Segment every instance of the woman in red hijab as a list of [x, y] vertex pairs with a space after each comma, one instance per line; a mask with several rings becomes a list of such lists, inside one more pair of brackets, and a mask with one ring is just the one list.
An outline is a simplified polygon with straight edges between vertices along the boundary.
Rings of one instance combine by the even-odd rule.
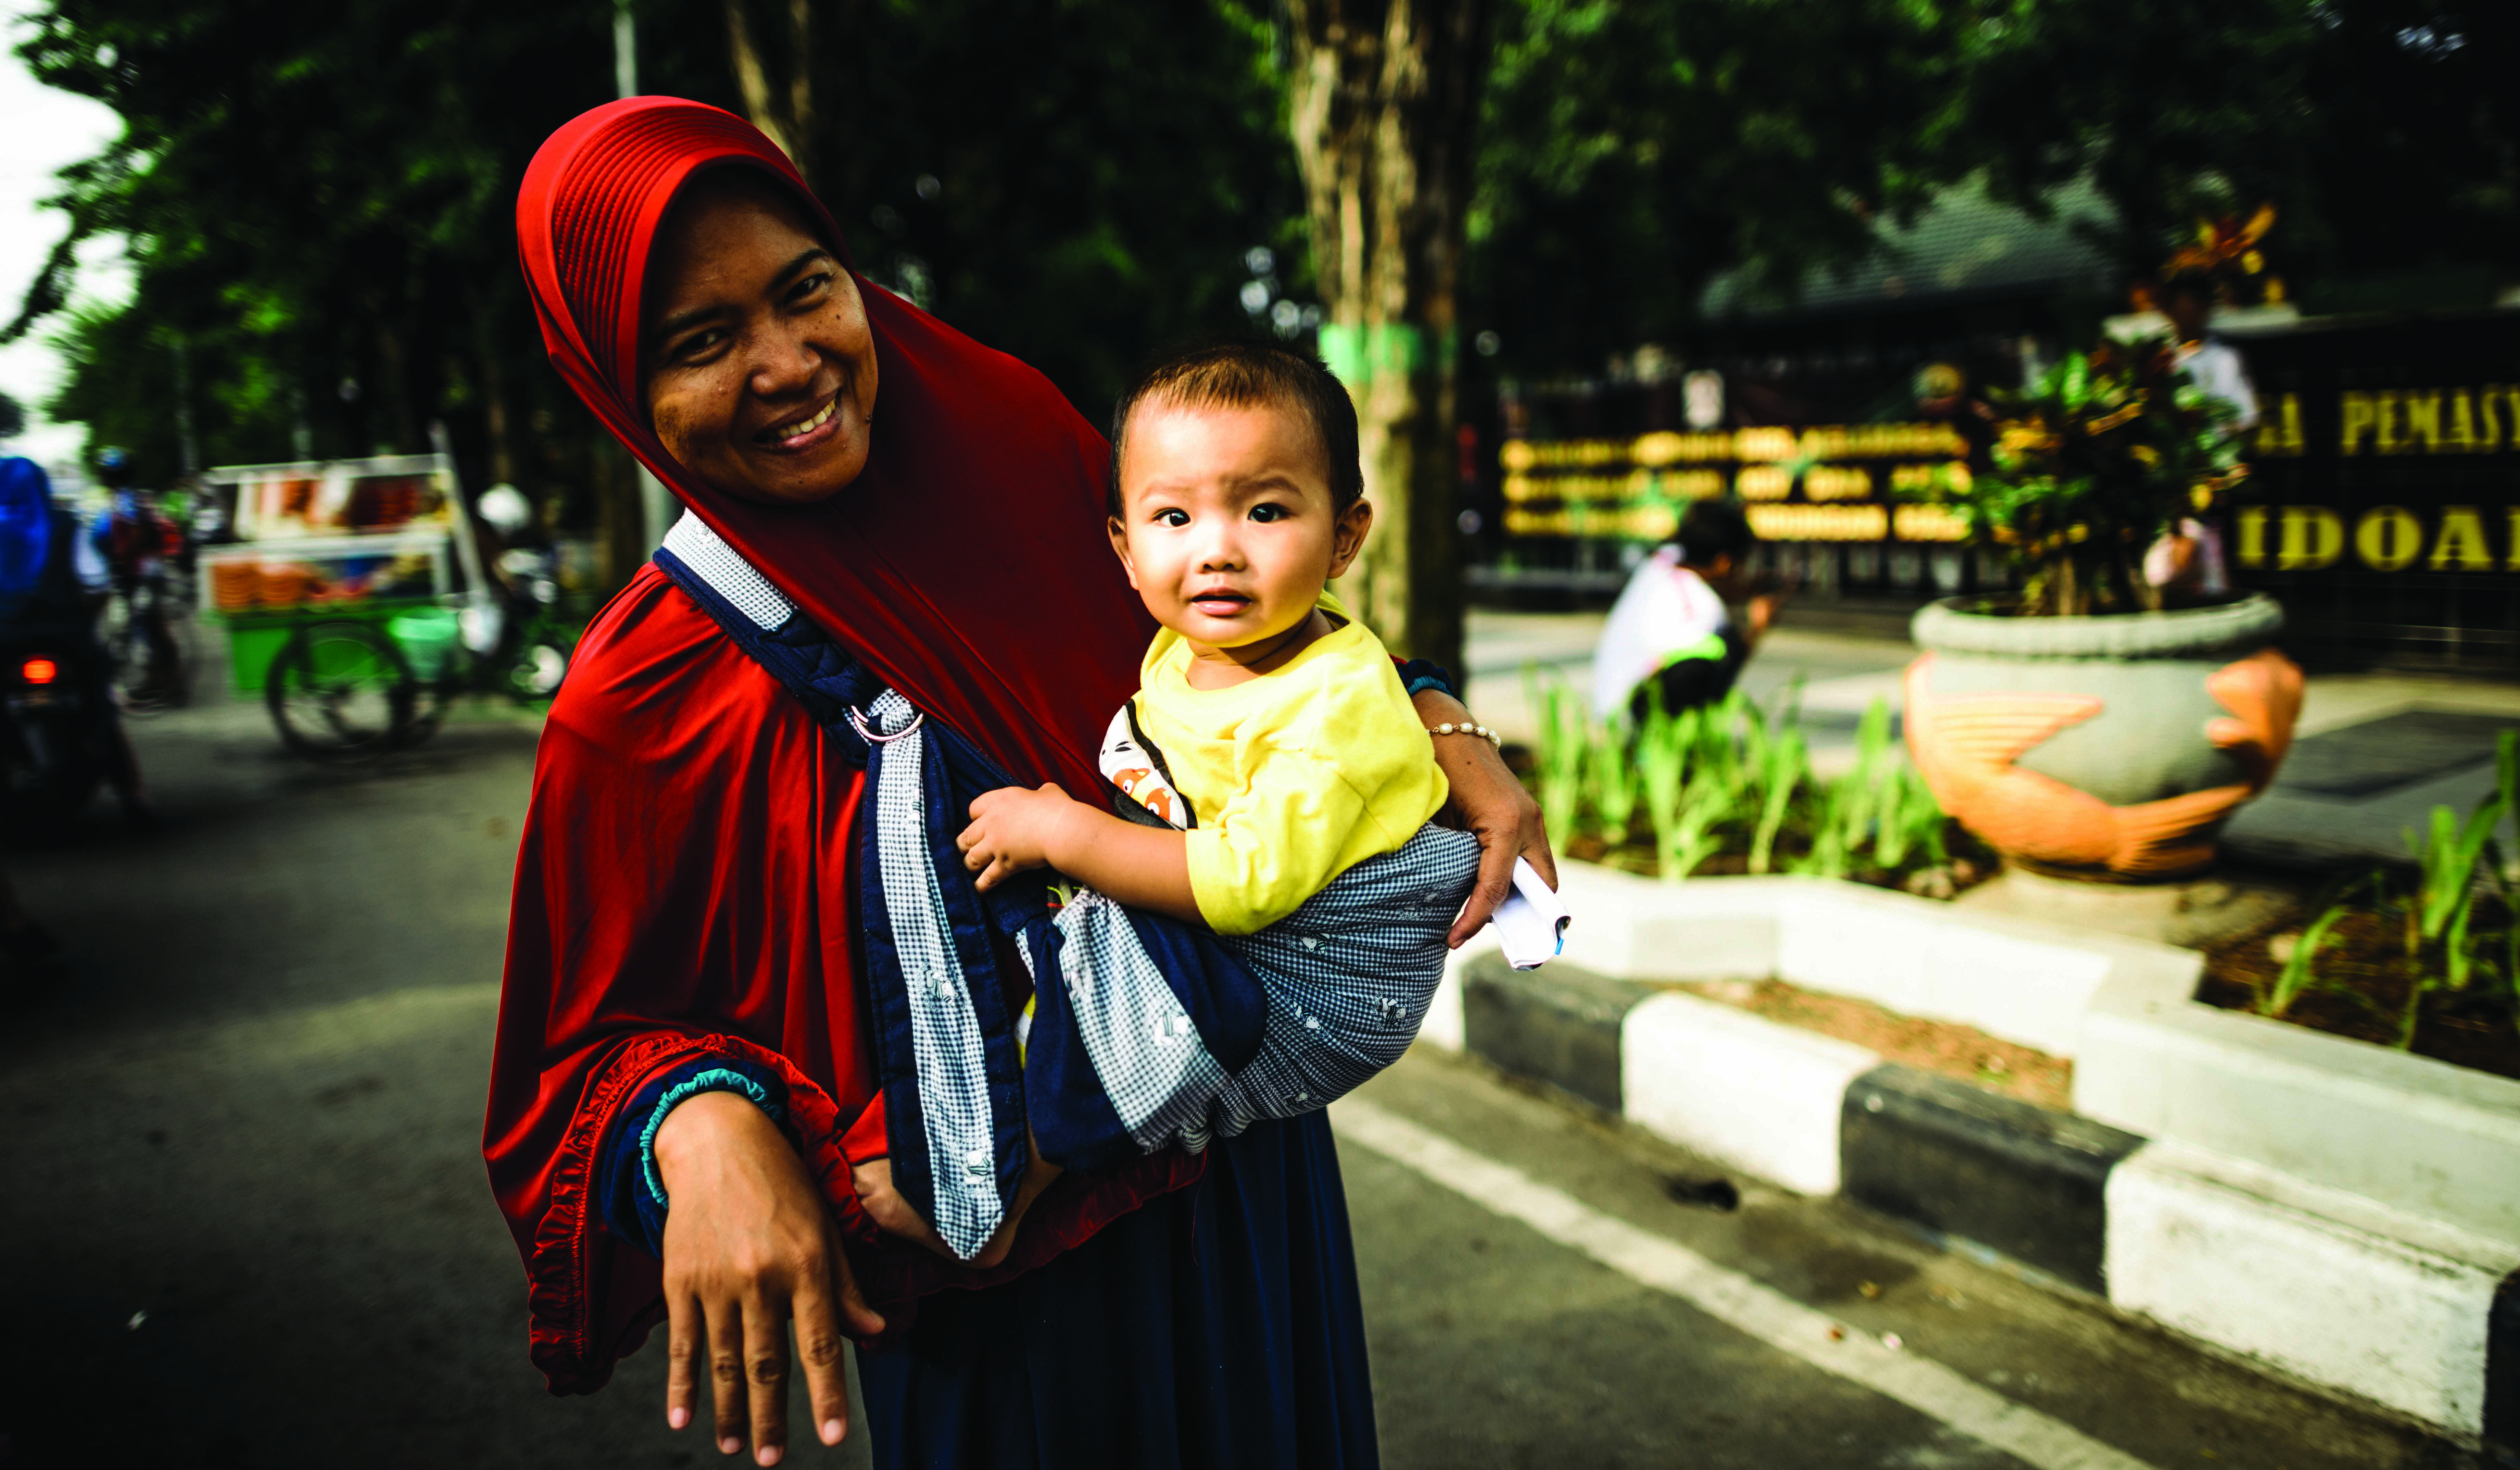
[[[668, 1424], [689, 1425], [705, 1376], [721, 1450], [782, 1458], [789, 1330], [825, 1442], [845, 1432], [840, 1339], [853, 1338], [879, 1465], [1353, 1467], [1376, 1462], [1362, 1325], [1336, 1156], [1322, 1115], [1263, 1124], [1195, 1157], [1174, 1149], [1058, 1180], [1013, 1149], [1022, 1184], [987, 1251], [957, 1262], [891, 1184], [896, 1140], [939, 1120], [888, 1116], [866, 946], [887, 919], [859, 912], [871, 753], [901, 730], [821, 705], [815, 671], [858, 679], [1017, 780], [1097, 792], [1096, 740], [1133, 685], [1149, 627], [1102, 538], [1103, 441], [1044, 379], [850, 274], [839, 234], [775, 146], [731, 113], [672, 99], [633, 99], [589, 111], [551, 137], [531, 164], [518, 200], [519, 253], [554, 364], [608, 429], [691, 508], [660, 555], [593, 623], [547, 723], [522, 847], [483, 1151], [528, 1270], [532, 1356], [558, 1392], [592, 1392], [660, 1318], [671, 1320]], [[1440, 741], [1438, 754], [1487, 860], [1455, 942], [1485, 922], [1520, 851], [1550, 869], [1534, 809], [1483, 741]], [[1466, 718], [1446, 693], [1417, 695], [1429, 723]]]

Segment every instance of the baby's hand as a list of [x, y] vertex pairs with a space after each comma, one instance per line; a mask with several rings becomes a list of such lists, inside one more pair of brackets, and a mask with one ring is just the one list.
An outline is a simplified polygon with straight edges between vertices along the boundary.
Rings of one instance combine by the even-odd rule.
[[956, 838], [968, 869], [979, 873], [974, 886], [983, 892], [1020, 871], [1050, 865], [1058, 831], [1075, 811], [1089, 811], [1052, 783], [1030, 790], [1011, 786], [984, 793], [970, 805], [971, 824]]
[[[878, 1158], [854, 1166], [854, 1182], [863, 1207], [882, 1230], [914, 1242], [952, 1262], [957, 1258], [928, 1222], [893, 1186], [889, 1158]], [[985, 1270], [1002, 1263], [1009, 1254], [1027, 1210], [1064, 1170], [1041, 1157], [1037, 1141], [1027, 1128], [1028, 1164], [1008, 1216], [982, 1250], [967, 1265]]]

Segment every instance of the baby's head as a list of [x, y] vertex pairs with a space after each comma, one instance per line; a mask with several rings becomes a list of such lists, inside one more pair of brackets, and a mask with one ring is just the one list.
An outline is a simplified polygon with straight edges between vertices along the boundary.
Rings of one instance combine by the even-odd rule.
[[1136, 590], [1156, 620], [1197, 646], [1236, 648], [1283, 635], [1307, 620], [1326, 582], [1344, 573], [1366, 537], [1372, 512], [1363, 498], [1357, 422], [1345, 389], [1324, 365], [1301, 354], [1259, 343], [1228, 342], [1184, 350], [1153, 365], [1120, 397], [1113, 419], [1108, 532]]

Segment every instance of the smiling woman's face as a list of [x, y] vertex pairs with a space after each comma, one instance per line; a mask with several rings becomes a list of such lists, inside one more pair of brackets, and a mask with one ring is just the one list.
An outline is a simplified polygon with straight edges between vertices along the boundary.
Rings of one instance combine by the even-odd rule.
[[823, 500], [855, 480], [867, 462], [878, 376], [872, 332], [855, 282], [776, 184], [728, 169], [696, 180], [676, 201], [657, 237], [642, 317], [640, 364], [643, 391], [653, 428], [679, 464], [716, 488], [744, 500], [790, 506]]

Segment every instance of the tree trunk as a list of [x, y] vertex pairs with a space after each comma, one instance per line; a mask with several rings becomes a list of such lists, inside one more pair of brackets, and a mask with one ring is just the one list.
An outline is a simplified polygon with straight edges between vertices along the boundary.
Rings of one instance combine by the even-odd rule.
[[774, 89], [767, 59], [755, 39], [746, 0], [722, 0], [728, 27], [731, 61], [748, 118], [788, 155], [798, 170], [811, 183], [814, 113], [811, 81], [811, 39], [809, 0], [784, 0], [787, 25], [786, 89]]
[[479, 288], [469, 282], [462, 289], [462, 303], [470, 318], [484, 413], [484, 425], [489, 447], [489, 482], [516, 484], [520, 478], [507, 390], [507, 379], [498, 348], [495, 322]]
[[597, 536], [605, 592], [607, 596], [624, 586], [650, 557], [639, 465], [634, 458], [607, 435], [594, 441], [589, 462], [596, 493]]
[[1321, 350], [1357, 404], [1366, 490], [1376, 509], [1376, 523], [1354, 572], [1348, 601], [1395, 651], [1461, 669], [1462, 606], [1454, 435], [1457, 415], [1458, 291], [1469, 181], [1469, 152], [1488, 57], [1489, 0], [1286, 0], [1294, 62], [1289, 90], [1290, 129], [1306, 187], [1316, 271], [1324, 306]]

